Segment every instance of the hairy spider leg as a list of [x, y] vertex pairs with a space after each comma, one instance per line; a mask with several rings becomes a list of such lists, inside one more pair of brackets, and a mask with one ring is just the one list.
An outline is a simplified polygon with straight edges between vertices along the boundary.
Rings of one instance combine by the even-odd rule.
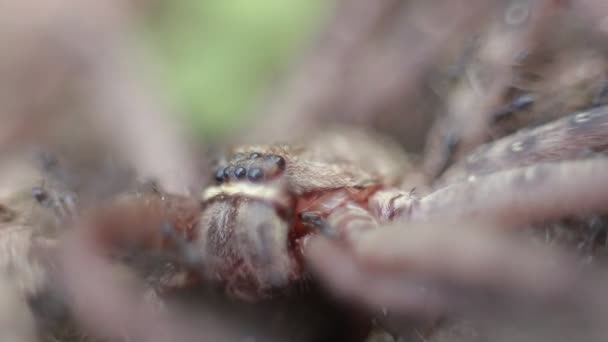
[[605, 151], [608, 147], [608, 106], [602, 106], [585, 111], [581, 111], [530, 130], [523, 130], [518, 133], [481, 146], [445, 172], [443, 177], [434, 185], [438, 187], [464, 181], [470, 178], [519, 167], [529, 166], [543, 162], [554, 162], [586, 158]]

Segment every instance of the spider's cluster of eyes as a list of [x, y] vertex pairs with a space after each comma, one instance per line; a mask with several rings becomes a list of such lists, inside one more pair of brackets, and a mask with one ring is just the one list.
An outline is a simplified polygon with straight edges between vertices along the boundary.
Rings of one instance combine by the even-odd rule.
[[252, 152], [247, 156], [241, 153], [236, 154], [230, 159], [236, 161], [230, 165], [218, 168], [215, 174], [215, 179], [219, 184], [231, 180], [242, 180], [247, 179], [252, 182], [259, 182], [270, 177], [276, 176], [280, 172], [284, 171], [286, 164], [285, 159], [279, 155], [269, 154], [264, 154], [256, 152]]

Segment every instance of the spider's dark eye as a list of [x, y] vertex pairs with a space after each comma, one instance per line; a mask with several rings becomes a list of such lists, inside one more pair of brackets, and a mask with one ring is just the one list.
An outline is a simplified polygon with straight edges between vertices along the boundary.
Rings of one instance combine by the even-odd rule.
[[250, 181], [255, 182], [259, 181], [263, 178], [264, 174], [261, 168], [253, 168], [248, 171], [247, 176]]
[[272, 155], [268, 157], [270, 161], [276, 164], [280, 169], [284, 169], [286, 164], [285, 160], [283, 157], [276, 155]]
[[243, 167], [239, 167], [235, 169], [234, 174], [237, 179], [242, 179], [246, 177], [247, 175], [247, 170]]
[[224, 168], [218, 168], [216, 172], [214, 177], [217, 182], [223, 182], [224, 178]]
[[234, 169], [236, 169], [232, 166], [229, 166], [224, 169], [223, 175], [224, 179], [228, 179], [229, 178], [234, 174]]
[[262, 156], [260, 155], [262, 154], [255, 152], [254, 152], [249, 155], [249, 159], [256, 159]]

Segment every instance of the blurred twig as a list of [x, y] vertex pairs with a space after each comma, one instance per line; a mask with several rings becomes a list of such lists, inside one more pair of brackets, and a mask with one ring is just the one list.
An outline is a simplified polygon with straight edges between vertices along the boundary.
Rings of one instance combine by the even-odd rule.
[[0, 46], [3, 53], [0, 59], [0, 69], [3, 76], [0, 82], [0, 114], [3, 124], [0, 130], [0, 149], [5, 151], [26, 145], [39, 144], [47, 145], [48, 149], [66, 144], [79, 146], [83, 150], [96, 146], [112, 150], [124, 160], [131, 162], [143, 177], [155, 177], [169, 190], [183, 193], [195, 184], [193, 166], [182, 133], [168, 117], [166, 107], [134, 74], [135, 49], [130, 42], [129, 12], [122, 1], [107, 1], [102, 4], [94, 1], [55, 0], [43, 3], [29, 1], [8, 1], [0, 14]]
[[317, 43], [283, 83], [278, 93], [274, 94], [262, 115], [261, 124], [253, 131], [255, 138], [262, 139], [269, 137], [279, 139], [297, 132], [305, 131], [325, 122], [332, 121], [371, 124], [389, 116], [398, 117], [400, 122], [406, 120], [410, 123], [403, 127], [410, 142], [415, 145], [422, 139], [421, 135], [430, 118], [411, 110], [404, 113], [403, 108], [408, 107], [404, 100], [410, 101], [415, 93], [418, 82], [432, 64], [433, 58], [448, 40], [467, 33], [481, 22], [474, 19], [484, 15], [492, 6], [492, 2], [483, 1], [465, 2], [442, 2], [431, 5], [418, 2], [384, 0], [380, 1], [339, 1], [332, 18]]

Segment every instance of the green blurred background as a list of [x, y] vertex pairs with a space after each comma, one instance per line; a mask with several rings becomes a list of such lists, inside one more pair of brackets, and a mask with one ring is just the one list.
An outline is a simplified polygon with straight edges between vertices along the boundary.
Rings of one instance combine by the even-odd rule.
[[163, 86], [170, 100], [192, 125], [196, 132], [207, 139], [216, 139], [239, 125], [246, 124], [244, 115], [256, 108], [272, 84], [305, 47], [320, 28], [331, 2], [326, 0], [180, 0], [176, 1], [164, 1], [155, 10], [146, 26], [146, 33], [150, 41], [150, 46], [158, 58]]

